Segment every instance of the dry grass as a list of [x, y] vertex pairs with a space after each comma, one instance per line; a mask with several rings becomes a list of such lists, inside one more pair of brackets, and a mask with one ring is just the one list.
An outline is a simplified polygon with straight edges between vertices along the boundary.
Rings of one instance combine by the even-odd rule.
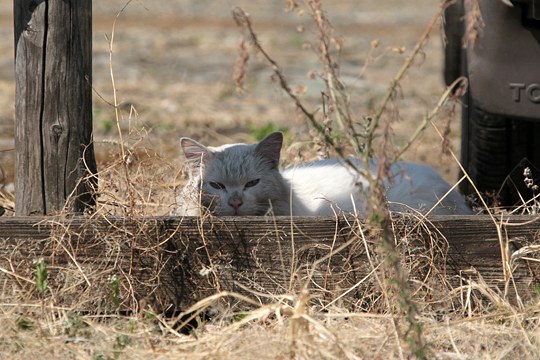
[[[458, 285], [449, 281], [445, 268], [447, 245], [443, 235], [428, 228], [426, 219], [410, 217], [409, 228], [387, 217], [392, 251], [380, 247], [381, 227], [356, 222], [350, 223], [351, 236], [340, 246], [352, 248], [364, 257], [362, 267], [351, 267], [346, 275], [358, 272], [366, 275], [356, 283], [322, 286], [315, 274], [328, 263], [340, 260], [339, 248], [297, 249], [277, 267], [290, 275], [275, 284], [282, 292], [268, 292], [264, 289], [243, 289], [242, 294], [223, 291], [224, 278], [212, 263], [220, 254], [205, 253], [193, 267], [208, 270], [204, 276], [209, 297], [192, 300], [192, 306], [176, 317], [165, 317], [148, 297], [141, 300], [139, 291], [157, 294], [170, 266], [163, 246], [177, 240], [170, 252], [191, 249], [179, 232], [158, 235], [153, 220], [141, 220], [140, 216], [166, 215], [170, 212], [175, 190], [184, 180], [179, 162], [147, 146], [152, 131], [136, 125], [140, 121], [134, 107], [121, 105], [114, 78], [114, 36], [108, 39], [113, 94], [103, 107], [113, 113], [114, 140], [95, 141], [100, 163], [97, 210], [87, 216], [84, 229], [72, 228], [65, 214], [46, 220], [54, 226], [53, 236], [35, 245], [23, 241], [12, 251], [14, 260], [26, 246], [39, 248], [27, 253], [26, 261], [1, 270], [4, 275], [17, 278], [18, 288], [3, 287], [0, 296], [0, 359], [26, 359], [37, 354], [44, 359], [68, 358], [111, 359], [168, 359], [173, 358], [260, 359], [399, 359], [419, 357], [442, 359], [540, 358], [539, 303], [534, 295], [526, 304], [515, 303], [510, 296], [485, 283], [478, 274]], [[430, 23], [392, 82], [388, 91], [378, 96], [380, 106], [372, 106], [375, 122], [361, 123], [366, 119], [347, 109], [347, 93], [332, 58], [342, 45], [322, 17], [314, 17], [320, 43], [325, 44], [321, 51], [324, 67], [320, 74], [329, 89], [322, 110], [308, 110], [316, 101], [302, 97], [302, 87], [291, 87], [276, 61], [271, 65], [277, 80], [315, 129], [308, 137], [305, 124], [289, 131], [285, 162], [296, 162], [328, 153], [383, 154], [389, 162], [413, 148], [429, 124], [441, 134], [440, 143], [448, 143], [447, 132], [432, 124], [439, 118], [447, 128], [453, 105], [448, 104], [449, 90], [442, 91], [425, 116], [415, 123], [415, 130], [399, 142], [393, 136], [393, 129], [402, 126], [400, 109], [403, 78], [412, 77], [409, 68], [422, 62], [427, 41], [435, 23]], [[255, 61], [242, 41], [235, 74], [238, 85], [246, 86], [249, 82], [248, 62]], [[30, 262], [46, 252], [69, 258], [65, 263], [48, 264], [49, 277]], [[95, 242], [86, 245], [101, 254], [91, 262], [81, 256], [85, 252], [73, 245], [80, 233], [91, 234]], [[219, 143], [226, 142], [223, 135], [209, 127], [200, 131], [198, 122], [190, 131]], [[377, 53], [379, 44], [373, 41], [362, 72], [369, 73], [370, 63], [383, 60], [387, 52]], [[512, 270], [501, 234], [502, 271], [506, 282], [510, 282]], [[97, 225], [116, 216], [127, 218], [131, 225], [119, 226], [115, 223], [105, 232]], [[335, 128], [353, 135], [344, 146], [335, 135]], [[12, 206], [13, 199], [1, 187], [0, 206]], [[181, 325], [189, 321], [198, 326], [185, 335]], [[131, 315], [124, 316], [113, 310], [128, 309]], [[254, 136], [237, 135], [236, 139], [248, 141]], [[394, 230], [402, 227], [408, 229], [405, 236]], [[290, 9], [297, 11], [299, 5], [288, 1]], [[494, 224], [501, 233], [503, 228], [494, 217]], [[208, 233], [201, 227], [202, 242]], [[95, 309], [94, 313], [86, 313], [83, 309]], [[391, 265], [388, 256], [395, 256]], [[315, 148], [311, 138], [317, 138]]]
[[[51, 329], [51, 324], [34, 323], [34, 329], [21, 330], [12, 316], [5, 320], [2, 331], [3, 355], [10, 359], [26, 359], [36, 354], [46, 358], [85, 358], [164, 359], [176, 358], [205, 359], [282, 359], [294, 358], [379, 359], [400, 358], [400, 346], [396, 343], [391, 318], [382, 316], [350, 314], [346, 320], [338, 314], [315, 316], [308, 333], [296, 338], [291, 335], [292, 323], [290, 319], [272, 320], [261, 323], [254, 323], [239, 329], [230, 329], [222, 325], [208, 325], [198, 331], [198, 338], [193, 336], [163, 334], [161, 328], [150, 322], [138, 319], [126, 319], [98, 320], [84, 317], [85, 325], [76, 337], [71, 337], [64, 332], [66, 318], [58, 318], [56, 329]], [[435, 351], [433, 358], [442, 359], [479, 359], [508, 358], [531, 359], [538, 358], [538, 330], [524, 332], [511, 325], [498, 325], [480, 320], [446, 321], [434, 321], [426, 318], [424, 324], [427, 335], [427, 340]], [[293, 349], [292, 343], [295, 339], [297, 348]]]
[[[0, 330], [0, 358], [25, 359], [38, 352], [43, 359], [64, 358], [120, 359], [203, 358], [229, 359], [274, 358], [352, 359], [371, 358], [391, 359], [407, 358], [407, 345], [400, 339], [396, 326], [396, 304], [386, 304], [380, 270], [384, 259], [377, 255], [378, 231], [353, 223], [353, 246], [368, 259], [360, 269], [350, 269], [367, 275], [356, 284], [339, 289], [332, 287], [325, 288], [304, 279], [311, 269], [332, 259], [339, 260], [338, 249], [321, 256], [314, 262], [299, 261], [290, 278], [276, 285], [288, 290], [284, 293], [248, 290], [243, 295], [219, 291], [219, 285], [213, 287], [214, 294], [195, 302], [181, 314], [171, 318], [156, 314], [144, 299], [132, 302], [138, 295], [131, 290], [145, 286], [147, 292], [164, 280], [144, 281], [159, 273], [164, 257], [154, 259], [155, 267], [146, 267], [145, 276], [135, 268], [141, 267], [142, 254], [131, 262], [124, 250], [131, 248], [141, 249], [145, 239], [151, 238], [151, 231], [132, 234], [125, 232], [129, 227], [94, 235], [96, 243], [90, 246], [105, 246], [101, 260], [90, 262], [81, 257], [85, 251], [75, 252], [80, 268], [72, 261], [62, 269], [49, 268], [49, 282], [43, 291], [37, 289], [38, 276], [23, 271], [34, 267], [16, 264], [16, 274], [32, 285], [20, 287], [15, 293], [3, 288], [0, 317], [3, 324]], [[413, 234], [398, 239], [403, 267], [411, 287], [412, 298], [417, 307], [417, 324], [421, 327], [429, 358], [446, 359], [509, 358], [534, 359], [540, 356], [539, 306], [536, 300], [521, 306], [514, 305], [493, 287], [489, 286], [478, 275], [475, 280], [463, 278], [463, 286], [449, 284], [444, 266], [446, 249], [444, 240], [435, 232], [425, 241]], [[66, 236], [76, 236], [77, 231], [59, 226], [48, 246], [55, 247], [54, 240], [69, 245]], [[109, 310], [118, 303], [133, 307], [132, 316], [116, 315]], [[189, 334], [183, 333], [181, 325], [191, 320], [191, 325], [199, 324]], [[147, 258], [159, 254], [160, 250], [147, 245], [144, 254]], [[97, 308], [110, 313], [106, 315], [87, 314], [84, 309]], [[225, 283], [226, 275], [217, 270], [217, 284]], [[116, 294], [114, 285], [117, 273], [120, 289]], [[128, 239], [134, 243], [129, 247], [121, 246]], [[133, 272], [128, 274], [129, 263], [134, 265]], [[354, 298], [343, 296], [352, 291]], [[58, 250], [57, 259], [61, 258], [62, 250]], [[291, 288], [289, 281], [298, 285]], [[202, 264], [194, 264], [197, 270]]]

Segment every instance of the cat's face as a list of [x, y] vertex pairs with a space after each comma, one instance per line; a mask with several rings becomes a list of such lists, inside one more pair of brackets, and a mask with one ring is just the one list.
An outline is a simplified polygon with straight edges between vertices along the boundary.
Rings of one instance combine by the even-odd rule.
[[216, 215], [263, 215], [269, 211], [272, 201], [286, 195], [282, 177], [278, 169], [279, 156], [283, 138], [282, 133], [272, 133], [260, 142], [252, 145], [244, 144], [225, 145], [217, 148], [206, 147], [191, 139], [183, 138], [181, 144], [188, 163], [192, 182], [200, 192], [200, 204]]

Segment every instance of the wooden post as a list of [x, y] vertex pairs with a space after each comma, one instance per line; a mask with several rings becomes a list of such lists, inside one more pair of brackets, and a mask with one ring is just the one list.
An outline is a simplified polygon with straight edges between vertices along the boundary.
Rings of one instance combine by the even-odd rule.
[[97, 183], [96, 168], [92, 139], [92, 90], [91, 86], [92, 64], [92, 0], [14, 0], [16, 96], [16, 132], [15, 143], [16, 151], [15, 194], [16, 200], [15, 211], [17, 215], [31, 215], [52, 214], [63, 209], [68, 199], [74, 199], [67, 209], [71, 211], [79, 212], [95, 204], [93, 192]]

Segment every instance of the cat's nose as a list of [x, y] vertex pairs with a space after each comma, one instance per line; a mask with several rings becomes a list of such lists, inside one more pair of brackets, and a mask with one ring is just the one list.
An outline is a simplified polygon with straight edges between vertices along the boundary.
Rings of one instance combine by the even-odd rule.
[[233, 209], [238, 210], [243, 203], [241, 199], [237, 198], [231, 198], [233, 199], [229, 199], [229, 204]]

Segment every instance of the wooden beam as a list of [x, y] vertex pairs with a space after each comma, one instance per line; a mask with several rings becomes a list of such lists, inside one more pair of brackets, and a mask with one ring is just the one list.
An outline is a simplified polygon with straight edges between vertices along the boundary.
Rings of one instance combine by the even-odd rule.
[[[32, 299], [37, 296], [33, 282], [34, 260], [43, 259], [49, 268], [49, 286], [56, 302], [80, 310], [111, 310], [114, 306], [111, 300], [112, 282], [115, 276], [120, 285], [122, 307], [137, 311], [142, 305], [161, 311], [185, 308], [194, 302], [221, 290], [234, 291], [267, 301], [277, 294], [297, 293], [305, 284], [318, 296], [317, 300], [326, 303], [352, 288], [340, 301], [353, 308], [362, 307], [357, 301], [375, 292], [377, 287], [373, 277], [361, 282], [373, 269], [367, 255], [377, 262], [378, 242], [376, 230], [365, 231], [365, 242], [361, 233], [363, 226], [350, 219], [300, 217], [296, 218], [228, 217], [210, 219], [165, 217], [145, 218], [72, 218], [8, 217], [0, 220], [0, 282], [3, 286], [4, 301], [20, 297]], [[426, 283], [431, 291], [443, 292], [461, 284], [484, 281], [495, 291], [507, 292], [509, 298], [526, 300], [532, 298], [539, 283], [540, 267], [537, 262], [516, 256], [530, 248], [528, 259], [538, 257], [539, 233], [540, 222], [537, 218], [514, 216], [499, 231], [488, 216], [439, 216], [422, 223], [411, 217], [399, 216], [394, 219], [396, 239], [402, 253], [404, 266], [410, 273], [410, 278]], [[508, 272], [505, 279], [501, 254], [501, 239], [504, 247], [510, 242]]]
[[34, 215], [53, 214], [63, 209], [68, 198], [75, 199], [67, 210], [79, 212], [94, 204], [93, 189], [96, 182], [96, 166], [92, 141], [92, 97], [91, 88], [92, 66], [92, 28], [92, 0], [16, 0], [14, 4], [16, 95], [16, 139], [15, 210], [17, 215]]

